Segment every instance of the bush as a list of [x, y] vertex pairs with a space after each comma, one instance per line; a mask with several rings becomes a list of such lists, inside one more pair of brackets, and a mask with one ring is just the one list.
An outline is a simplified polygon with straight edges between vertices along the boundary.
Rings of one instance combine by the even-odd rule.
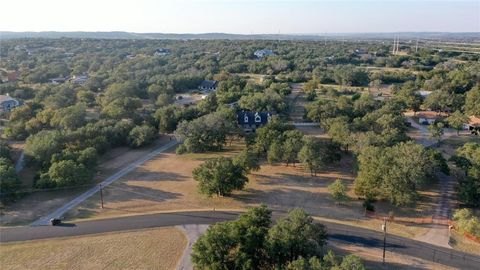
[[348, 197], [347, 193], [347, 189], [340, 179], [336, 179], [335, 182], [329, 185], [328, 188], [330, 192], [330, 193], [335, 201], [342, 201], [347, 199]]
[[480, 237], [480, 223], [479, 219], [475, 216], [473, 214], [471, 210], [467, 209], [463, 208], [465, 209], [460, 209], [455, 212], [453, 218], [458, 224], [460, 230], [465, 231], [477, 237]]
[[129, 134], [128, 137], [129, 142], [130, 146], [135, 147], [140, 147], [146, 145], [150, 143], [155, 139], [157, 134], [157, 130], [154, 128], [148, 125], [143, 125], [141, 126], [137, 126], [132, 129]]

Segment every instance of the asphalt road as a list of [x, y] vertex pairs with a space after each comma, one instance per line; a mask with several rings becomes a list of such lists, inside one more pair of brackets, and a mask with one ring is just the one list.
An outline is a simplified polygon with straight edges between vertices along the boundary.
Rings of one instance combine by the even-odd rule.
[[102, 188], [107, 186], [116, 181], [125, 175], [129, 173], [145, 162], [149, 160], [172, 147], [178, 143], [176, 140], [173, 140], [168, 143], [162, 146], [155, 149], [151, 152], [145, 156], [123, 168], [97, 185], [80, 195], [71, 201], [52, 212], [40, 218], [32, 223], [31, 225], [36, 226], [49, 225], [50, 219], [62, 217], [68, 211], [77, 206], [90, 197], [98, 192]]
[[[57, 237], [76, 236], [90, 234], [141, 229], [159, 227], [193, 224], [211, 224], [217, 222], [234, 219], [238, 216], [239, 212], [209, 211], [207, 212], [186, 212], [168, 213], [123, 217], [108, 219], [85, 221], [79, 222], [75, 224], [71, 223], [67, 223], [60, 226], [30, 226], [20, 227], [0, 228], [0, 242], [4, 243], [6, 242], [21, 241]], [[409, 239], [391, 235], [387, 235], [387, 250], [393, 252], [432, 261], [452, 267], [463, 269], [480, 269], [480, 250], [478, 256], [468, 254], [453, 250], [432, 245]], [[369, 247], [379, 248], [383, 247], [383, 233], [380, 231], [375, 231], [341, 224], [321, 222], [327, 226], [329, 238]]]

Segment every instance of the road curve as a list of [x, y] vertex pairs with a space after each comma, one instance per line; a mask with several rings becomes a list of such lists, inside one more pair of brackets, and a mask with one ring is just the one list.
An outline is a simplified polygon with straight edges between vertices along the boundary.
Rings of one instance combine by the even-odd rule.
[[42, 217], [35, 221], [30, 225], [35, 226], [50, 225], [50, 219], [62, 217], [66, 212], [77, 206], [84, 201], [96, 193], [101, 189], [99, 188], [105, 187], [116, 181], [125, 175], [132, 171], [145, 162], [174, 146], [178, 143], [176, 140], [173, 140], [168, 143], [154, 150], [145, 156], [134, 162], [125, 167], [116, 173], [112, 175], [106, 179], [102, 182], [85, 192], [66, 204], [47, 215]]
[[[0, 228], [0, 242], [4, 243], [8, 242], [21, 241], [58, 237], [77, 236], [81, 235], [141, 229], [191, 224], [210, 224], [222, 221], [233, 220], [238, 216], [239, 212], [214, 211], [205, 211], [201, 212], [183, 212], [143, 215], [77, 222], [76, 224], [70, 223], [63, 224], [62, 226], [30, 226], [20, 227]], [[436, 246], [410, 239], [391, 235], [387, 235], [387, 250], [393, 252], [432, 261], [452, 267], [463, 269], [477, 269], [480, 264], [480, 256], [472, 255], [446, 248]], [[335, 223], [321, 222], [327, 226], [329, 237], [331, 239], [335, 239], [367, 247], [372, 247], [379, 248], [383, 247], [383, 236], [382, 232]], [[280, 215], [274, 214], [274, 219]]]

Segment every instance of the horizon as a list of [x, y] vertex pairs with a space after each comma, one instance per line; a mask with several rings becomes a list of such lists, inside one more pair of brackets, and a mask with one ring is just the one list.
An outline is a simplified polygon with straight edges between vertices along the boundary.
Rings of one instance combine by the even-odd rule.
[[123, 32], [144, 34], [153, 33], [178, 34], [195, 34], [218, 33], [249, 35], [320, 35], [343, 34], [382, 33], [480, 33], [480, 2], [473, 0], [452, 1], [438, 0], [405, 1], [393, 0], [384, 1], [372, 0], [342, 0], [338, 1], [306, 0], [302, 1], [282, 0], [277, 1], [265, 0], [258, 1], [246, 0], [184, 0], [172, 2], [166, 1], [140, 0], [133, 5], [127, 1], [102, 1], [84, 0], [81, 5], [65, 4], [65, 1], [57, 0], [34, 1], [30, 0], [20, 0], [3, 4], [4, 10], [22, 10], [22, 17], [14, 12], [5, 12], [0, 19], [1, 30], [11, 32]]

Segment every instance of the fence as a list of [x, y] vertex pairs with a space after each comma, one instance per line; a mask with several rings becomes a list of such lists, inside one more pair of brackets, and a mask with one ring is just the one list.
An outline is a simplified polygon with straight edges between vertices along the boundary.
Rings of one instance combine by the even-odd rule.
[[[447, 218], [438, 218], [431, 216], [432, 217], [416, 218], [400, 217], [396, 217], [392, 215], [387, 216], [379, 215], [374, 212], [370, 211], [366, 211], [365, 214], [366, 217], [372, 218], [380, 220], [388, 220], [386, 221], [402, 224], [437, 224], [444, 225], [448, 226], [458, 232], [459, 232], [458, 226], [456, 222], [451, 220]], [[464, 232], [463, 235], [468, 239], [477, 243], [480, 243], [480, 239], [477, 237], [467, 232]]]
[[[393, 253], [406, 255], [461, 269], [479, 269], [480, 263], [480, 257], [464, 253], [451, 249], [438, 247], [413, 240], [407, 241], [404, 238], [393, 235], [387, 234], [386, 245], [386, 251]], [[339, 240], [341, 241], [345, 239], [348, 243], [369, 248], [383, 249], [383, 236], [376, 235], [372, 233], [367, 235], [356, 230], [329, 228], [329, 238], [333, 240]], [[388, 269], [389, 263], [388, 252], [386, 258], [387, 267]]]

